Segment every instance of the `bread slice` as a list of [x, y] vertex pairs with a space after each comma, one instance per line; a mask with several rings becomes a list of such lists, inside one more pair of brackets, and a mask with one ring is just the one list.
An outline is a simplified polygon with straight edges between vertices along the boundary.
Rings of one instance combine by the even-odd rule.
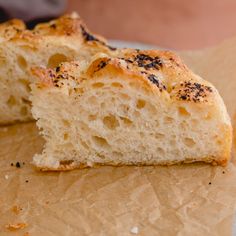
[[182, 63], [180, 59], [171, 52], [158, 51], [121, 50], [113, 57], [98, 53], [90, 62], [83, 62], [63, 63], [55, 70], [39, 68], [34, 69], [34, 73], [40, 78], [40, 82], [33, 89], [32, 102], [33, 106], [32, 111], [34, 117], [46, 142], [45, 148], [42, 154], [34, 156], [33, 163], [42, 170], [66, 170], [88, 166], [105, 165], [169, 165], [178, 163], [203, 162], [225, 165], [230, 157], [232, 134], [231, 123], [224, 104], [219, 94], [214, 86], [193, 73]]
[[0, 124], [6, 124], [13, 123], [17, 121], [27, 121], [32, 119], [31, 111], [31, 105], [29, 99], [30, 88], [29, 84], [33, 82], [32, 76], [29, 69], [34, 66], [44, 66], [50, 68], [56, 67], [60, 63], [64, 61], [78, 60], [86, 58], [98, 52], [108, 52], [113, 49], [107, 45], [105, 40], [98, 36], [92, 35], [77, 14], [74, 13], [70, 15], [66, 15], [47, 23], [37, 25], [33, 30], [27, 30], [24, 23], [19, 20], [12, 20], [0, 25]]

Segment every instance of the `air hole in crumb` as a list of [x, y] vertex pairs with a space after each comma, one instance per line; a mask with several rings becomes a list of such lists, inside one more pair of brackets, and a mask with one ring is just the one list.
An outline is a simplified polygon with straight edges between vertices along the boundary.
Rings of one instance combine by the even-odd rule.
[[120, 117], [121, 121], [122, 120], [124, 124], [128, 126], [132, 125], [133, 122], [129, 119], [126, 117]]
[[31, 91], [30, 86], [30, 82], [28, 80], [24, 79], [19, 79], [19, 81], [25, 88], [28, 92]]
[[165, 135], [160, 133], [155, 133], [155, 138], [160, 139], [164, 138]]
[[64, 133], [63, 137], [65, 141], [66, 140], [67, 140], [69, 136], [68, 133]]
[[184, 140], [183, 141], [185, 145], [189, 147], [193, 147], [196, 143], [195, 142], [192, 138], [184, 138]]
[[164, 150], [162, 148], [158, 147], [157, 150], [157, 154], [161, 156], [165, 155], [164, 154]]
[[123, 156], [124, 155], [120, 152], [114, 151], [112, 152], [112, 156], [114, 156], [116, 158], [122, 158]]
[[22, 106], [24, 107], [21, 107], [20, 112], [21, 115], [26, 116], [28, 114], [28, 110], [26, 106]]
[[174, 86], [170, 85], [165, 86], [167, 87], [167, 92], [170, 93], [172, 92], [173, 88], [173, 87]]
[[64, 119], [62, 120], [64, 125], [67, 127], [71, 126], [70, 125], [70, 122], [67, 120]]
[[15, 105], [16, 105], [17, 102], [16, 101], [15, 97], [11, 95], [8, 99], [7, 102], [8, 106], [11, 107]]
[[29, 102], [29, 100], [25, 98], [21, 98], [22, 102], [26, 104], [31, 105], [32, 104], [30, 100]]
[[58, 66], [63, 62], [69, 61], [68, 60], [68, 58], [63, 54], [58, 53], [53, 55], [49, 58], [47, 67], [50, 68], [54, 68]]
[[5, 57], [0, 57], [0, 67], [4, 67], [6, 65], [6, 61]]
[[86, 149], [89, 149], [89, 146], [87, 145], [88, 144], [83, 141], [81, 141], [82, 146]]
[[119, 122], [118, 121], [114, 115], [110, 115], [103, 118], [103, 124], [109, 129], [113, 130], [115, 129], [119, 126]]
[[130, 109], [130, 107], [128, 105], [122, 104], [119, 106], [119, 108], [122, 114], [127, 115], [128, 115], [128, 113]]
[[117, 82], [114, 82], [110, 85], [117, 88], [123, 88], [123, 85]]
[[60, 165], [66, 166], [70, 166], [69, 165], [73, 164], [74, 161], [72, 160], [61, 160], [60, 163]]
[[129, 95], [122, 93], [119, 95], [122, 99], [130, 100], [131, 99]]
[[141, 109], [145, 107], [146, 103], [144, 100], [140, 99], [139, 99], [136, 104], [136, 107], [139, 109]]
[[104, 155], [100, 153], [98, 153], [97, 156], [102, 159], [104, 160], [105, 159], [105, 155]]
[[210, 120], [212, 118], [212, 114], [210, 113], [209, 113], [204, 117], [206, 121], [207, 120]]
[[97, 115], [89, 115], [88, 118], [89, 121], [93, 121], [97, 119]]
[[100, 88], [104, 86], [104, 83], [100, 82], [96, 82], [98, 83], [94, 83], [93, 86], [92, 84], [93, 88]]
[[180, 115], [183, 116], [190, 116], [190, 113], [186, 110], [187, 109], [183, 107], [179, 107], [178, 110]]
[[19, 55], [17, 58], [17, 62], [19, 66], [22, 70], [25, 70], [27, 68], [27, 64], [26, 60], [23, 56]]
[[166, 124], [170, 124], [173, 123], [174, 119], [171, 117], [165, 117], [164, 120], [165, 125]]
[[222, 145], [223, 144], [222, 140], [217, 140], [217, 144]]
[[106, 139], [98, 136], [92, 136], [92, 139], [94, 143], [97, 147], [104, 148], [108, 148], [109, 146], [109, 145]]

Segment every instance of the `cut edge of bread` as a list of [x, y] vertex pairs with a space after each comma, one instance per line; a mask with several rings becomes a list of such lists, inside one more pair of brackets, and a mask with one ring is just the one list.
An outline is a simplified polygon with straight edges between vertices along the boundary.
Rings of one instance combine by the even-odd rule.
[[[42, 68], [37, 68], [36, 71], [41, 81], [34, 89], [32, 98], [33, 104], [33, 113], [36, 119], [40, 119], [37, 123], [41, 129], [45, 129], [44, 125], [40, 121], [43, 115], [44, 119], [48, 119], [47, 114], [42, 114], [37, 110], [39, 107], [39, 100], [48, 92], [52, 94], [61, 94], [64, 98], [76, 96], [77, 91], [85, 90], [89, 90], [92, 83], [112, 84], [113, 79], [118, 86], [124, 82], [124, 86], [130, 82], [134, 86], [134, 90], [141, 88], [143, 92], [152, 96], [156, 99], [160, 98], [169, 101], [169, 103], [175, 102], [181, 106], [187, 105], [197, 108], [196, 112], [205, 112], [215, 116], [215, 122], [219, 125], [217, 133], [220, 137], [221, 147], [215, 155], [204, 155], [196, 157], [189, 155], [180, 160], [151, 160], [126, 162], [109, 160], [105, 162], [87, 161], [69, 159], [59, 160], [56, 156], [51, 158], [51, 153], [44, 153], [41, 155], [35, 155], [34, 162], [37, 168], [47, 171], [52, 170], [69, 170], [77, 168], [83, 168], [104, 165], [120, 166], [127, 165], [171, 165], [181, 163], [206, 162], [215, 165], [226, 165], [230, 157], [232, 138], [232, 126], [223, 101], [218, 92], [213, 85], [194, 74], [183, 65], [180, 59], [170, 52], [154, 51], [121, 50], [115, 57], [100, 54], [96, 56], [88, 63], [84, 66], [82, 62], [62, 63], [58, 71], [52, 70], [46, 70]], [[156, 58], [160, 59], [162, 64], [158, 69], [153, 68], [144, 69], [142, 64], [138, 60], [137, 65], [135, 59], [139, 55]], [[207, 145], [209, 146], [209, 140], [205, 140]], [[52, 104], [47, 109], [53, 109]], [[75, 92], [68, 92], [74, 88]], [[81, 95], [78, 94], [78, 103]], [[58, 108], [62, 105], [56, 105]], [[209, 133], [215, 133], [210, 130]], [[60, 78], [68, 78], [65, 80]], [[79, 149], [76, 154], [79, 154]]]

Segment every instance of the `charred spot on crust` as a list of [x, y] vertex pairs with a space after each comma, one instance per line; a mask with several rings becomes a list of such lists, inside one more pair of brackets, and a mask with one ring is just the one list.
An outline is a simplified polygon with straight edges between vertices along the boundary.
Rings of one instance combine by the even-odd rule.
[[107, 65], [110, 60], [109, 58], [108, 60], [104, 60], [100, 61], [96, 67], [95, 71], [93, 72], [97, 72], [102, 69]]
[[162, 61], [158, 56], [154, 57], [148, 56], [150, 55], [143, 54], [139, 54], [135, 56], [134, 61], [138, 66], [138, 67], [142, 67], [146, 69], [146, 70], [153, 69], [159, 70], [163, 65]]
[[54, 23], [50, 25], [50, 28], [55, 29], [57, 28], [55, 27], [57, 27], [55, 23]]
[[85, 30], [84, 26], [80, 25], [81, 31], [83, 36], [86, 42], [87, 41], [96, 41], [100, 42], [100, 40], [99, 40], [94, 36], [89, 33]]
[[[148, 55], [141, 53], [142, 54], [138, 54], [133, 58], [118, 58], [124, 60], [128, 63], [130, 63], [137, 66], [146, 69], [144, 70], [154, 69], [158, 70], [163, 66], [163, 62], [162, 61], [158, 56], [154, 57], [152, 57]], [[137, 50], [135, 51], [139, 52], [141, 51]]]
[[86, 42], [93, 41], [97, 42], [105, 46], [111, 50], [113, 51], [117, 49], [116, 48], [108, 45], [91, 34], [85, 30], [84, 26], [82, 25], [80, 25], [81, 30], [83, 37]]
[[190, 101], [199, 102], [203, 101], [203, 99], [207, 97], [208, 93], [209, 93], [213, 92], [212, 88], [208, 86], [197, 83], [188, 82], [180, 83], [181, 89], [178, 91], [177, 96], [180, 100]]
[[153, 75], [155, 74], [151, 74], [147, 76], [148, 80], [152, 82], [154, 84], [159, 88], [161, 92], [164, 90], [166, 90], [166, 86], [161, 83], [158, 79], [157, 76]]
[[114, 51], [118, 49], [115, 47], [113, 47], [109, 45], [105, 44], [105, 46], [107, 46], [110, 50]]
[[[158, 87], [161, 92], [164, 90], [166, 90], [166, 86], [160, 82], [156, 75], [150, 73], [149, 69], [151, 68], [154, 69], [158, 70], [163, 64], [160, 58], [156, 56], [157, 57], [152, 57], [148, 55], [142, 54], [138, 54], [133, 58], [128, 57], [130, 58], [121, 57], [117, 59], [123, 60], [128, 64], [130, 64], [133, 66], [144, 68], [145, 70], [138, 71], [143, 75], [147, 78], [147, 79]], [[127, 65], [127, 69], [129, 69], [128, 65]]]
[[[54, 86], [59, 87], [63, 86], [64, 85], [63, 80], [67, 80], [72, 79], [70, 80], [75, 80], [75, 77], [69, 74], [67, 69], [64, 66], [63, 68], [63, 63], [55, 68], [55, 72], [53, 69], [49, 69], [48, 72], [49, 77], [51, 78], [54, 85]], [[79, 64], [75, 62], [74, 61], [73, 66], [78, 67], [79, 67]]]
[[55, 68], [55, 70], [57, 73], [60, 72], [60, 66], [59, 66]]

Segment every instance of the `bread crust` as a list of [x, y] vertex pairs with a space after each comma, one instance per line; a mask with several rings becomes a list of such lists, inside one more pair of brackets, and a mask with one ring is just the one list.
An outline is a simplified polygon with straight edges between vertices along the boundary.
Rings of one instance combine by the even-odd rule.
[[69, 164], [60, 164], [59, 167], [55, 168], [50, 168], [46, 166], [35, 166], [37, 170], [46, 172], [51, 171], [55, 172], [60, 171], [68, 171], [78, 169], [94, 168], [104, 166], [120, 167], [125, 166], [140, 166], [138, 167], [145, 166], [167, 166], [178, 165], [196, 163], [206, 163], [215, 166], [215, 165], [226, 166], [228, 162], [228, 158], [218, 160], [217, 161], [215, 157], [206, 157], [199, 160], [194, 159], [196, 158], [188, 158], [185, 160], [180, 162], [180, 161], [165, 162], [159, 163], [158, 164], [154, 162], [146, 163], [123, 164], [121, 163], [118, 164], [114, 163], [104, 163], [106, 164], [98, 163], [93, 163], [92, 165], [85, 163], [75, 163], [73, 162]]
[[[190, 71], [184, 64], [179, 57], [173, 53], [168, 51], [150, 50], [138, 50], [127, 49], [123, 50], [118, 50], [110, 55], [98, 54], [97, 57], [90, 62], [88, 67], [84, 70], [80, 68], [82, 70], [81, 75], [88, 79], [95, 79], [99, 77], [110, 75], [114, 76], [123, 75], [125, 79], [131, 79], [136, 83], [141, 83], [143, 88], [146, 88], [147, 91], [151, 93], [162, 93], [162, 95], [176, 100], [196, 103], [200, 104], [211, 103], [218, 95], [216, 89], [209, 82], [205, 81]], [[58, 67], [57, 71], [46, 71], [42, 68], [33, 68], [34, 73], [38, 75], [41, 80], [41, 85], [45, 88], [49, 86], [53, 86], [62, 89], [68, 85], [66, 80], [75, 80], [79, 84], [78, 76], [75, 76], [76, 72], [80, 66], [80, 62], [75, 63], [65, 63]]]
[[109, 46], [106, 41], [102, 36], [94, 34], [90, 32], [85, 24], [78, 14], [74, 13], [70, 14], [67, 14], [60, 17], [59, 18], [46, 23], [41, 23], [35, 26], [35, 28], [31, 30], [26, 29], [26, 25], [23, 21], [16, 19], [11, 20], [7, 22], [0, 24], [0, 37], [7, 41], [18, 43], [26, 43], [32, 46], [37, 46], [40, 42], [45, 40], [45, 38], [50, 38], [54, 40], [58, 37], [71, 42], [71, 40], [75, 40], [74, 43], [78, 44], [85, 44], [91, 47], [97, 48], [102, 51], [109, 52], [109, 50], [115, 50], [115, 48]]
[[[119, 78], [126, 80], [135, 84], [137, 88], [141, 87], [143, 92], [156, 96], [157, 99], [161, 97], [167, 101], [167, 104], [175, 103], [192, 105], [196, 109], [210, 109], [217, 113], [220, 118], [222, 124], [221, 131], [224, 136], [224, 144], [219, 156], [212, 156], [196, 159], [193, 157], [187, 158], [180, 163], [203, 162], [225, 166], [230, 158], [232, 138], [232, 130], [231, 123], [224, 104], [219, 94], [212, 84], [202, 79], [190, 71], [183, 63], [180, 58], [171, 52], [167, 51], [151, 50], [139, 51], [141, 50], [124, 49], [126, 50], [118, 50], [110, 55], [101, 54], [97, 55], [89, 62], [87, 66], [82, 66], [80, 62], [64, 63], [55, 70], [46, 70], [42, 68], [35, 68], [34, 72], [41, 79], [37, 86], [37, 90], [44, 90], [54, 88], [58, 90], [70, 90], [70, 93], [80, 94], [81, 90], [77, 89], [71, 90], [71, 82], [75, 82], [79, 86], [87, 80], [91, 80], [95, 81], [102, 77], [111, 78]], [[77, 168], [83, 168], [90, 167], [85, 163], [77, 163], [74, 162], [68, 165], [62, 164], [56, 169], [39, 166], [40, 170], [69, 170]], [[158, 165], [172, 165], [180, 162], [178, 161], [158, 163]], [[125, 164], [108, 163], [108, 165], [120, 166]], [[156, 165], [152, 162], [143, 164], [146, 165]], [[103, 165], [94, 162], [93, 166]], [[143, 165], [142, 163], [135, 163], [135, 165]]]
[[[116, 49], [109, 46], [104, 38], [98, 35], [91, 33], [80, 17], [75, 13], [72, 14], [68, 14], [47, 23], [38, 24], [34, 29], [30, 30], [27, 29], [23, 21], [16, 19], [0, 24], [0, 38], [1, 46], [0, 51], [1, 77], [2, 82], [1, 87], [7, 87], [1, 93], [2, 95], [0, 107], [0, 125], [8, 124], [33, 120], [33, 119], [30, 113], [30, 105], [22, 103], [22, 97], [25, 102], [30, 94], [29, 86], [25, 89], [20, 89], [24, 86], [21, 82], [22, 79], [29, 84], [33, 82], [30, 72], [30, 67], [41, 66], [52, 68], [54, 65], [49, 63], [51, 57], [58, 54], [62, 57], [61, 61], [68, 61], [84, 59], [93, 55], [99, 52], [108, 53], [113, 51]], [[7, 102], [13, 96], [16, 101], [17, 105], [9, 106]], [[21, 113], [20, 110], [23, 106], [27, 108], [25, 112]], [[14, 85], [17, 89], [11, 89]], [[23, 67], [21, 67], [20, 63], [23, 63]], [[19, 87], [19, 93], [16, 91]], [[5, 62], [6, 66], [2, 66]], [[21, 60], [19, 64], [18, 59]]]

